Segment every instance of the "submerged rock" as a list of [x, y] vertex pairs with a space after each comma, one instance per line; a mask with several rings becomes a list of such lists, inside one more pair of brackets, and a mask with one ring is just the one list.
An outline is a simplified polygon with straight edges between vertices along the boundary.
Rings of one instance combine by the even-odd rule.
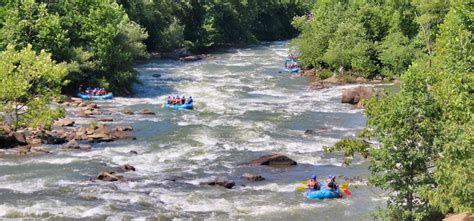
[[226, 177], [216, 177], [214, 180], [202, 183], [200, 184], [215, 185], [225, 187], [225, 188], [230, 189], [234, 186], [235, 186], [235, 182], [232, 180]]
[[156, 113], [148, 109], [145, 109], [140, 112], [137, 114], [146, 115], [156, 115]]
[[242, 178], [244, 178], [251, 181], [261, 181], [265, 180], [265, 178], [259, 175], [252, 174], [248, 173], [244, 173], [242, 176]]
[[276, 153], [273, 154], [264, 156], [246, 163], [241, 164], [241, 165], [254, 166], [263, 165], [275, 167], [284, 167], [293, 166], [297, 165], [297, 162], [282, 154]]

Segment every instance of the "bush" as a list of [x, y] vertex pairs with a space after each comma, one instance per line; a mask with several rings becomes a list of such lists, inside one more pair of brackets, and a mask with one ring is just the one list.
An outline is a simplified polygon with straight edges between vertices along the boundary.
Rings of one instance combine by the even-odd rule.
[[323, 70], [319, 72], [319, 78], [322, 80], [324, 80], [333, 76], [333, 72], [327, 69], [323, 69]]

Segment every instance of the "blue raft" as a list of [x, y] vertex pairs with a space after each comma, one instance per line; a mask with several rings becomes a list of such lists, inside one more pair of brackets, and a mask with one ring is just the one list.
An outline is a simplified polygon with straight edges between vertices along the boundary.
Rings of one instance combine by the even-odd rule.
[[87, 100], [104, 100], [113, 99], [113, 94], [111, 93], [109, 93], [105, 95], [91, 95], [83, 93], [78, 93], [77, 96], [82, 99]]
[[320, 189], [322, 190], [311, 191], [307, 191], [305, 194], [306, 198], [311, 199], [318, 199], [335, 198], [340, 198], [341, 196], [339, 190], [340, 189], [333, 191], [325, 189]]
[[302, 69], [298, 67], [299, 68], [294, 68], [290, 69], [285, 67], [286, 68], [281, 69], [286, 72], [295, 73], [299, 71], [300, 70]]
[[164, 103], [163, 106], [165, 108], [170, 108], [176, 110], [193, 109], [193, 104], [187, 104], [175, 105], [177, 104], [171, 105], [167, 103]]

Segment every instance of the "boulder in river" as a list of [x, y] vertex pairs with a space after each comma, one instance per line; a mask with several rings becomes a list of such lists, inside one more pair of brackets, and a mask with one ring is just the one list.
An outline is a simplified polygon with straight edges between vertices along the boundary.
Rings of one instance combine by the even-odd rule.
[[122, 114], [129, 115], [133, 115], [134, 113], [127, 108], [125, 108], [120, 111]]
[[107, 181], [111, 182], [118, 181], [126, 181], [125, 177], [120, 175], [113, 175], [116, 173], [112, 171], [101, 171], [96, 177], [97, 180]]
[[383, 93], [384, 90], [380, 88], [368, 87], [363, 87], [361, 86], [356, 88], [350, 89], [345, 89], [342, 94], [342, 97], [341, 102], [344, 103], [357, 104], [364, 99], [367, 99], [374, 95], [378, 94]]
[[305, 130], [304, 134], [307, 135], [315, 135], [316, 133], [316, 131], [310, 129], [306, 129], [308, 130]]
[[211, 185], [215, 185], [224, 187], [228, 189], [231, 189], [234, 185], [235, 187], [235, 182], [232, 180], [226, 177], [216, 177], [216, 178], [210, 181], [202, 183], [203, 184]]
[[64, 145], [64, 148], [71, 149], [79, 149], [80, 147], [79, 143], [75, 142], [77, 141], [73, 139], [73, 140], [70, 141]]
[[293, 166], [297, 165], [297, 162], [282, 154], [278, 153], [273, 153], [275, 154], [267, 155], [263, 156], [259, 158], [246, 163], [241, 164], [241, 165], [254, 166], [263, 165], [275, 167], [284, 167]]
[[259, 175], [252, 174], [248, 173], [244, 173], [242, 176], [242, 178], [244, 178], [251, 181], [261, 181], [265, 180], [265, 178]]
[[126, 164], [119, 167], [119, 172], [125, 172], [132, 171], [136, 171], [135, 167], [129, 164]]

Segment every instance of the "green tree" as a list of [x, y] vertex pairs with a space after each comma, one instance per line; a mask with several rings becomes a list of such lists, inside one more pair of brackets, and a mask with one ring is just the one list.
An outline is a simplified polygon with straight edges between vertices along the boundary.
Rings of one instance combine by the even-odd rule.
[[474, 89], [473, 56], [473, 30], [472, 3], [452, 1], [444, 22], [439, 26], [439, 35], [434, 44], [433, 57], [425, 56], [418, 59], [402, 77], [401, 92], [381, 99], [372, 99], [364, 105], [367, 109], [368, 125], [365, 135], [376, 138], [381, 142], [379, 146], [362, 145], [359, 140], [346, 139], [326, 150], [331, 151], [344, 150], [346, 156], [352, 157], [358, 151], [369, 159], [371, 175], [369, 181], [376, 186], [390, 192], [387, 208], [378, 214], [386, 218], [393, 218], [403, 220], [431, 220], [439, 212], [445, 214], [453, 212], [474, 211], [474, 186], [473, 177], [474, 163], [473, 137], [474, 114], [473, 93]]
[[63, 80], [67, 73], [67, 67], [63, 64], [58, 64], [51, 59], [51, 54], [42, 51], [38, 54], [33, 50], [31, 45], [27, 45], [23, 50], [16, 51], [14, 45], [8, 45], [6, 50], [0, 53], [0, 111], [6, 120], [10, 121], [15, 128], [31, 126], [34, 127], [50, 127], [53, 121], [62, 116], [62, 111], [58, 108], [51, 108], [50, 102], [59, 95]]

